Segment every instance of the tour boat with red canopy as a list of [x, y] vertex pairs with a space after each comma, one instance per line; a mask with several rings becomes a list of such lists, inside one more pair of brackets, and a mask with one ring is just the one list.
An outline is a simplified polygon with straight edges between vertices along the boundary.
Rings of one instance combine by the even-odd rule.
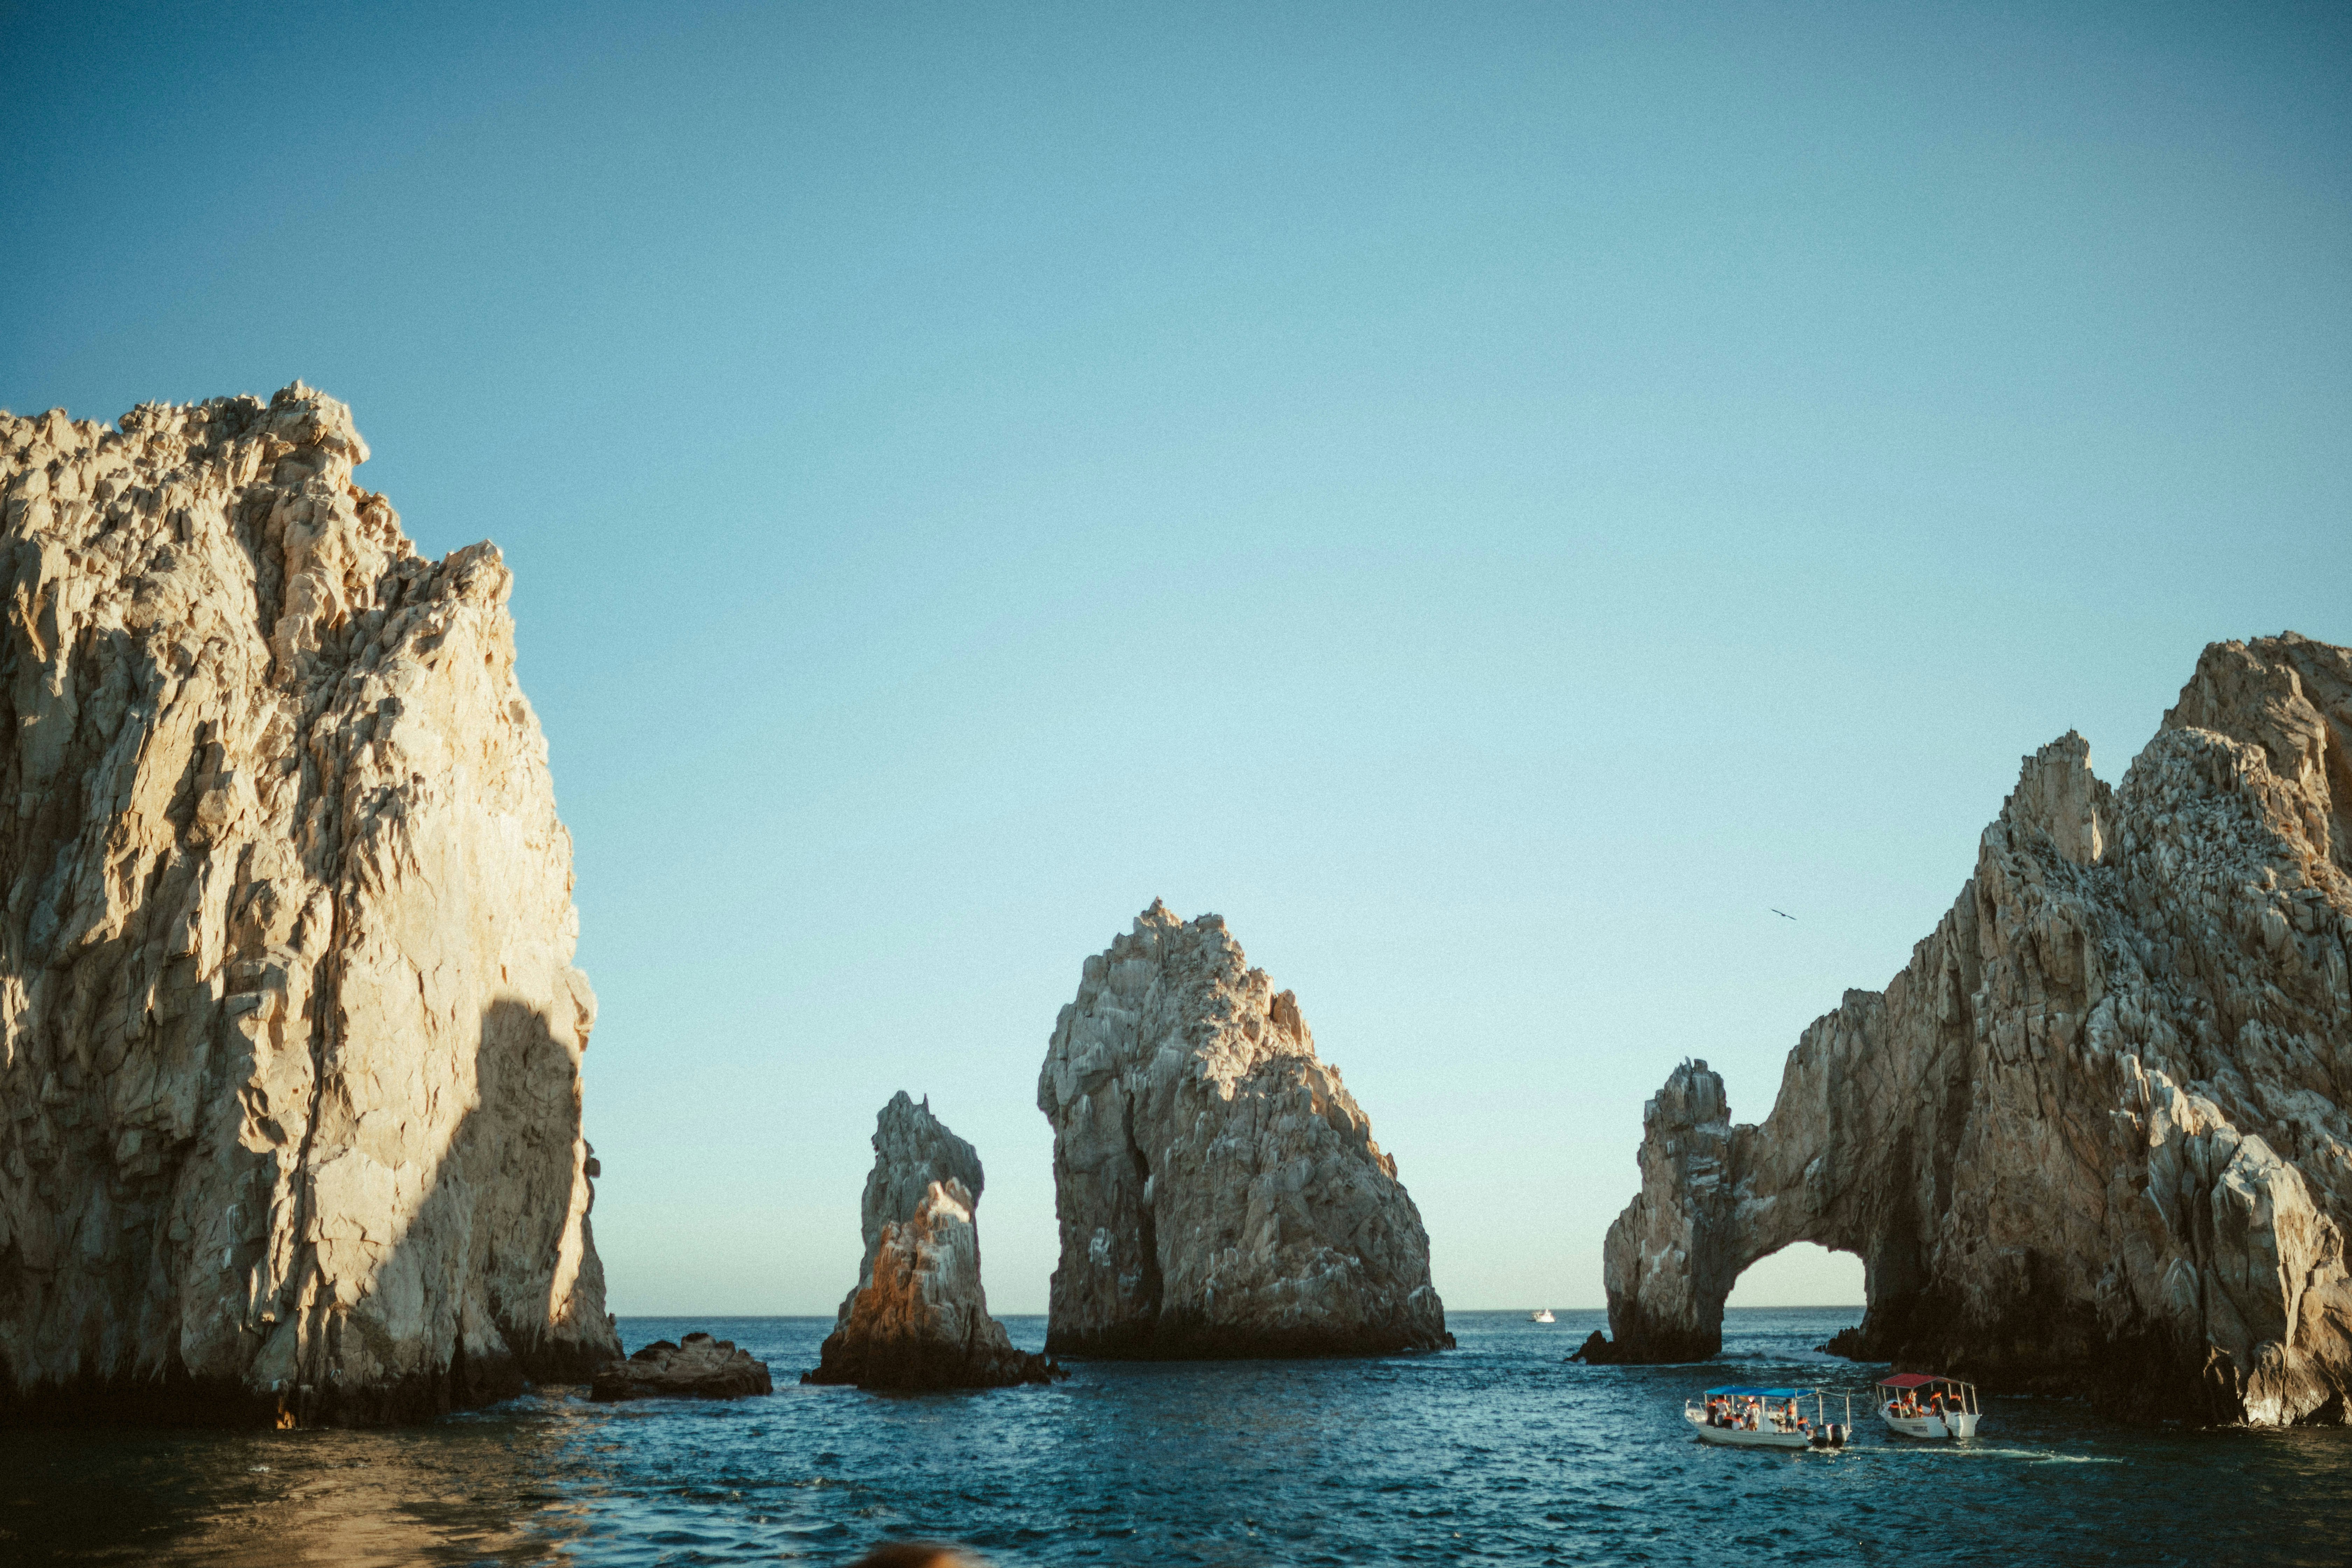
[[1901, 1435], [1917, 1438], [1974, 1437], [1982, 1411], [1974, 1385], [1938, 1374], [1910, 1373], [1894, 1374], [1877, 1381], [1881, 1394], [1880, 1414], [1889, 1428]]
[[[1812, 1388], [1750, 1385], [1725, 1385], [1705, 1390], [1702, 1400], [1686, 1402], [1685, 1415], [1701, 1441], [1726, 1446], [1823, 1450], [1843, 1447], [1851, 1427], [1851, 1399], [1847, 1401], [1847, 1421], [1843, 1425], [1826, 1422], [1823, 1394]], [[1808, 1398], [1814, 1402], [1813, 1416], [1808, 1420], [1801, 1405]]]

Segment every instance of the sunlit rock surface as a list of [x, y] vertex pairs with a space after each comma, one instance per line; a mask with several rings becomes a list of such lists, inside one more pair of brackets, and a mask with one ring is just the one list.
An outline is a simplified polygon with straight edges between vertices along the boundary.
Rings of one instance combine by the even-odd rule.
[[990, 1387], [1046, 1382], [1064, 1374], [1047, 1358], [1019, 1351], [988, 1311], [981, 1279], [975, 1209], [985, 1181], [975, 1150], [901, 1090], [879, 1113], [873, 1145], [877, 1153], [861, 1204], [865, 1247], [858, 1284], [841, 1306], [836, 1327], [820, 1347], [820, 1366], [803, 1374], [803, 1382], [900, 1390]]
[[509, 574], [489, 543], [421, 560], [385, 500], [352, 482], [366, 451], [342, 404], [297, 384], [272, 398], [138, 407], [114, 431], [64, 416], [0, 417], [0, 547], [10, 579], [0, 672], [15, 718], [0, 734], [0, 1412], [19, 1420], [118, 1416], [289, 1423], [412, 1419], [513, 1392], [525, 1377], [579, 1377], [618, 1352], [587, 1220], [594, 1163], [581, 1134], [579, 1069], [595, 1000], [575, 968], [570, 841], [555, 813], [543, 738], [516, 680]]
[[2126, 1415], [2269, 1424], [2343, 1420], [2352, 1377], [2352, 1290], [2346, 1282], [2343, 1228], [2352, 1202], [2352, 997], [2346, 951], [2352, 910], [2352, 651], [2288, 636], [2210, 647], [2162, 728], [2114, 791], [2093, 776], [2082, 738], [2069, 734], [2029, 758], [1956, 904], [1884, 993], [1855, 991], [1807, 1030], [1789, 1059], [1776, 1108], [1761, 1126], [1732, 1125], [1720, 1078], [1698, 1061], [1679, 1068], [1645, 1110], [1641, 1192], [1609, 1231], [1604, 1268], [1616, 1359], [1675, 1362], [1716, 1352], [1725, 1296], [1747, 1265], [1797, 1239], [1860, 1254], [1870, 1302], [1855, 1351], [2012, 1387], [2085, 1389]]
[[1076, 1001], [1062, 1009], [1039, 1079], [1038, 1104], [1053, 1125], [1061, 1256], [1051, 1287], [1048, 1352], [1102, 1357], [1213, 1357], [1374, 1353], [1450, 1345], [1442, 1303], [1431, 1285], [1427, 1240], [1419, 1214], [1335, 1068], [1320, 1062], [1292, 993], [1276, 994], [1213, 914], [1183, 922], [1157, 901], [1105, 952], [1087, 960]]

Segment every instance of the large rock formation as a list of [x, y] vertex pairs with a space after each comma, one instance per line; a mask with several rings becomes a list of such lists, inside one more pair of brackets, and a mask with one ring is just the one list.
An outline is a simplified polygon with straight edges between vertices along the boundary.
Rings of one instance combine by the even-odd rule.
[[1678, 1068], [1645, 1111], [1642, 1191], [1608, 1233], [1605, 1278], [1617, 1357], [1676, 1361], [1716, 1352], [1725, 1296], [1748, 1264], [1801, 1238], [1862, 1256], [1869, 1303], [1857, 1351], [2008, 1386], [2087, 1390], [2122, 1415], [2262, 1423], [2344, 1419], [2352, 1376], [2352, 1303], [2342, 1236], [2352, 1197], [2352, 998], [2347, 952], [2352, 909], [2352, 652], [2289, 636], [2210, 647], [2158, 734], [2113, 792], [2091, 774], [2085, 744], [2071, 733], [2029, 758], [1953, 908], [1884, 993], [1855, 991], [1806, 1031], [1789, 1059], [1777, 1105], [1761, 1126], [1731, 1126], [1721, 1079], [1698, 1061]]
[[341, 404], [297, 384], [272, 398], [138, 407], [114, 430], [63, 416], [0, 418], [0, 555], [10, 576], [0, 676], [14, 710], [0, 746], [0, 1413], [17, 1419], [113, 1415], [341, 1424], [415, 1417], [500, 1395], [530, 1377], [580, 1377], [618, 1352], [587, 1220], [595, 1164], [581, 1137], [579, 1068], [595, 1004], [573, 954], [570, 840], [555, 814], [542, 736], [515, 679], [508, 573], [489, 543], [420, 560], [386, 502], [351, 481], [366, 451]]
[[1282, 1356], [1385, 1352], [1450, 1346], [1419, 1214], [1335, 1068], [1319, 1061], [1293, 994], [1276, 994], [1213, 914], [1183, 923], [1157, 900], [1108, 952], [1087, 960], [1076, 1001], [1062, 1009], [1040, 1077], [1037, 1102], [1053, 1125], [1061, 1257], [1052, 1285], [1047, 1352], [1118, 1358]]
[[865, 1249], [858, 1281], [840, 1309], [836, 1328], [820, 1346], [820, 1367], [803, 1374], [803, 1382], [897, 1390], [993, 1387], [1049, 1381], [1064, 1374], [1054, 1363], [1013, 1347], [1003, 1329], [988, 1312], [981, 1277], [975, 1211], [984, 1181], [981, 1163], [971, 1146], [901, 1090], [880, 1112], [872, 1142], [877, 1155], [865, 1189], [861, 1213]]

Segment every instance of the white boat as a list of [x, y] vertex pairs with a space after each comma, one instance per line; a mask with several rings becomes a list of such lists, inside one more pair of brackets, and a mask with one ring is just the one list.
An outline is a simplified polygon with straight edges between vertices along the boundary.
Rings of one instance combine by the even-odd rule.
[[[1701, 1400], [1686, 1401], [1684, 1415], [1702, 1442], [1724, 1446], [1824, 1451], [1843, 1447], [1851, 1428], [1851, 1400], [1847, 1401], [1847, 1422], [1843, 1425], [1827, 1422], [1824, 1396], [1817, 1389], [1727, 1385], [1705, 1390]], [[1802, 1401], [1812, 1399], [1815, 1408], [1811, 1419], [1804, 1417]]]
[[1977, 1434], [1982, 1410], [1974, 1385], [1938, 1374], [1899, 1373], [1879, 1380], [1881, 1394], [1879, 1412], [1887, 1427], [1900, 1435], [1923, 1440], [1973, 1436]]
[[1547, 1324], [1554, 1323], [1556, 1320], [1552, 1311], [1549, 1308], [1538, 1310], [1530, 1314], [1530, 1321], [1537, 1323]]

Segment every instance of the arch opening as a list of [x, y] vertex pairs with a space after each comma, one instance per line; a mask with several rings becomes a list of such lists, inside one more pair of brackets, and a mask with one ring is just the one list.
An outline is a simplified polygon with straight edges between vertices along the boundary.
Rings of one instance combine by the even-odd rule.
[[1726, 1310], [1816, 1308], [1851, 1310], [1858, 1314], [1865, 1304], [1864, 1261], [1858, 1254], [1800, 1239], [1757, 1259], [1739, 1273], [1726, 1300]]

